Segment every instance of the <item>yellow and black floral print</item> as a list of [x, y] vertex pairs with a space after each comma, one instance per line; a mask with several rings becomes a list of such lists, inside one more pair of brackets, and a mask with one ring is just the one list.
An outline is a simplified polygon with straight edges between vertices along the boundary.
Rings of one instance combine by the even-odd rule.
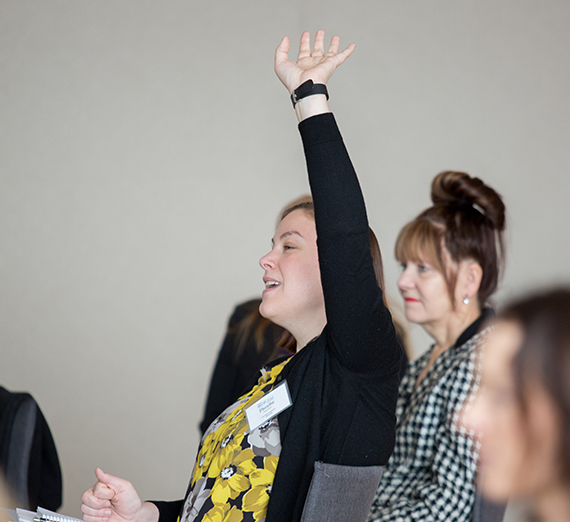
[[191, 481], [191, 490], [185, 502], [181, 522], [255, 522], [264, 521], [281, 449], [278, 417], [273, 418], [250, 432], [245, 413], [246, 409], [273, 390], [276, 384], [276, 379], [283, 369], [287, 361], [267, 370], [263, 370], [257, 385], [234, 404], [226, 409], [209, 427], [202, 439]]

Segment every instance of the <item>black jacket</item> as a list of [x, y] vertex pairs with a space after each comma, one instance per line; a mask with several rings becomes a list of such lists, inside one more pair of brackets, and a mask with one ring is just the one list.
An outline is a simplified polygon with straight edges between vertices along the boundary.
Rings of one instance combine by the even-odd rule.
[[55, 511], [62, 505], [62, 477], [57, 453], [51, 433], [43, 415], [32, 396], [27, 393], [13, 393], [0, 386], [0, 468], [19, 507], [34, 510], [39, 506]]
[[[267, 511], [266, 522], [287, 522], [300, 520], [316, 461], [347, 466], [370, 466], [385, 465], [392, 452], [395, 438], [395, 414], [402, 350], [397, 340], [390, 313], [384, 304], [381, 291], [376, 282], [370, 250], [368, 223], [364, 202], [357, 178], [333, 116], [329, 113], [305, 120], [299, 126], [304, 146], [315, 209], [319, 260], [327, 319], [327, 324], [320, 336], [292, 357], [278, 378], [287, 381], [293, 405], [278, 416], [282, 447]], [[182, 505], [180, 501], [174, 504], [158, 503], [162, 522], [176, 519]], [[356, 484], [346, 483], [346, 495], [357, 494]]]

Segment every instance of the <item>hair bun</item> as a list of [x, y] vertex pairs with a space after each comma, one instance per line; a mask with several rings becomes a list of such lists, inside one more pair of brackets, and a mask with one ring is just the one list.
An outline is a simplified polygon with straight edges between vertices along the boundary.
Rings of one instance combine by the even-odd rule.
[[489, 219], [496, 230], [501, 231], [505, 229], [505, 206], [500, 195], [478, 178], [472, 177], [465, 173], [453, 171], [445, 171], [436, 176], [432, 182], [431, 197], [434, 205], [441, 205], [453, 207], [461, 207], [468, 206], [473, 207], [480, 211]]

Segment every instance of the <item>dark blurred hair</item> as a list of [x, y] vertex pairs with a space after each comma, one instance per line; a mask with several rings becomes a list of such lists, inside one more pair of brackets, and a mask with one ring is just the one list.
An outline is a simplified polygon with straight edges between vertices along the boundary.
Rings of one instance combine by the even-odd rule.
[[449, 295], [453, 304], [457, 272], [445, 262], [444, 251], [448, 252], [452, 261], [458, 263], [466, 259], [474, 259], [481, 267], [483, 272], [478, 294], [479, 302], [482, 307], [496, 289], [504, 261], [504, 250], [502, 234], [505, 227], [505, 207], [499, 194], [480, 180], [462, 172], [446, 171], [437, 175], [432, 182], [431, 195], [433, 205], [421, 213], [401, 230], [397, 239], [395, 249], [396, 259], [403, 264], [412, 261], [417, 263], [430, 262], [445, 278]]
[[559, 461], [564, 480], [570, 481], [570, 288], [558, 289], [531, 296], [513, 303], [499, 315], [497, 319], [515, 322], [523, 330], [523, 343], [513, 359], [513, 371], [516, 391], [523, 413], [528, 411], [529, 396], [532, 392], [532, 385], [537, 383], [547, 391], [559, 415], [561, 424]]
[[237, 323], [229, 328], [229, 333], [235, 335], [235, 349], [234, 356], [236, 361], [240, 359], [247, 348], [253, 344], [255, 348], [256, 353], [265, 355], [267, 362], [275, 358], [280, 355], [280, 340], [284, 337], [290, 336], [289, 332], [260, 315], [259, 308], [260, 300], [253, 300], [241, 306], [248, 308], [247, 314]]

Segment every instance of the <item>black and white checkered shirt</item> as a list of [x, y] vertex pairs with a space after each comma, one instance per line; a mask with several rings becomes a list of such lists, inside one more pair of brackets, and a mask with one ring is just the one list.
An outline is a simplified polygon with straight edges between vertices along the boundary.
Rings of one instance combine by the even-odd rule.
[[478, 372], [475, 371], [479, 354], [478, 348], [485, 340], [491, 328], [475, 333], [484, 318], [493, 313], [489, 310], [460, 336], [457, 343], [439, 356], [417, 388], [414, 387], [418, 377], [429, 361], [431, 350], [411, 364], [401, 383], [397, 407], [397, 437], [394, 451], [387, 465], [378, 488], [369, 516], [368, 521], [406, 522], [411, 521], [469, 521], [475, 496], [475, 482], [476, 466], [479, 444], [475, 439], [475, 434], [460, 426], [459, 415], [465, 403], [471, 400], [479, 385]]

